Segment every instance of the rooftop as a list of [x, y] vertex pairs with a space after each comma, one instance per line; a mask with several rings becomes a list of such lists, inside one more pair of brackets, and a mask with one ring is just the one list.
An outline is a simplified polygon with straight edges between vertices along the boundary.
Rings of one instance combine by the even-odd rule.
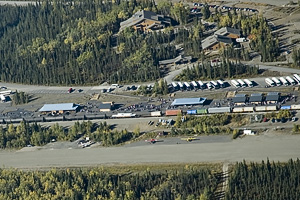
[[258, 96], [259, 95], [255, 96], [251, 95], [249, 98], [249, 102], [261, 102], [262, 100], [262, 95]]
[[266, 97], [266, 101], [279, 101], [280, 96], [279, 95], [279, 94], [275, 95], [267, 95]]
[[60, 111], [75, 111], [79, 106], [79, 105], [72, 103], [63, 103], [59, 104], [44, 104], [44, 106], [38, 111], [43, 112]]
[[195, 105], [204, 104], [204, 103], [206, 100], [206, 98], [199, 97], [201, 98], [183, 98], [175, 99], [172, 103], [171, 105], [175, 106], [186, 105]]
[[235, 103], [245, 103], [246, 101], [246, 97], [245, 96], [243, 97], [233, 97], [232, 101]]
[[237, 29], [228, 27], [224, 27], [220, 29], [215, 32], [215, 35], [220, 35], [224, 36], [228, 34], [234, 34], [240, 36], [240, 29]]
[[111, 104], [109, 103], [103, 103], [99, 105], [99, 109], [111, 109]]
[[230, 38], [225, 36], [219, 35], [213, 35], [208, 37], [203, 40], [202, 41], [202, 48], [205, 49], [206, 49], [218, 43], [219, 42], [226, 43], [224, 44], [229, 44], [233, 43], [233, 40]]
[[247, 95], [245, 94], [236, 94], [235, 97], [245, 97]]

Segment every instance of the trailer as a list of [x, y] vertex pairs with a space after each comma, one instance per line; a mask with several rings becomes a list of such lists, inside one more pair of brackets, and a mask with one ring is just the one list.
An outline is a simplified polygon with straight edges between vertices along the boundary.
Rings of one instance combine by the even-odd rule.
[[289, 76], [287, 76], [286, 79], [291, 85], [295, 85], [296, 83], [294, 79]]
[[273, 80], [276, 85], [277, 86], [281, 86], [281, 82], [275, 77], [272, 77], [272, 82]]
[[187, 110], [187, 114], [189, 115], [193, 115], [197, 114], [197, 110]]
[[248, 79], [244, 79], [244, 81], [248, 86], [249, 87], [253, 87], [253, 82]]
[[191, 84], [192, 84], [194, 88], [198, 88], [198, 84], [194, 81], [192, 81]]
[[221, 80], [217, 80], [217, 82], [220, 86], [221, 88], [225, 88], [225, 85], [223, 81]]
[[266, 78], [265, 81], [267, 84], [268, 85], [271, 87], [275, 86], [275, 83], [273, 82], [274, 81], [269, 78]]
[[177, 116], [177, 115], [182, 113], [182, 110], [166, 110], [166, 111], [165, 115], [168, 116]]
[[136, 117], [136, 114], [132, 113], [119, 113], [115, 115], [112, 115], [112, 118], [129, 118]]
[[208, 112], [209, 114], [222, 113], [231, 113], [231, 108], [229, 107], [219, 107], [215, 108], [208, 108]]
[[241, 87], [246, 87], [247, 86], [243, 80], [239, 79], [238, 78], [237, 82], [240, 83]]
[[262, 112], [266, 111], [266, 106], [256, 106], [255, 109], [256, 112]]
[[252, 107], [234, 107], [232, 110], [233, 113], [240, 113], [249, 112], [253, 112], [254, 110], [254, 108]]
[[294, 110], [300, 110], [300, 104], [296, 104], [298, 105], [291, 105], [291, 109]]
[[283, 85], [288, 86], [289, 85], [287, 80], [283, 77], [280, 77], [279, 79], [282, 83]]
[[294, 78], [299, 85], [300, 83], [300, 76], [297, 74], [293, 74]]
[[210, 82], [213, 87], [213, 88], [218, 89], [220, 88], [218, 83], [214, 81], [212, 81]]
[[153, 117], [157, 117], [161, 116], [161, 111], [153, 111], [155, 112], [151, 112], [150, 115]]
[[200, 109], [201, 108], [197, 109], [197, 114], [207, 114], [208, 113], [206, 108], [202, 108]]
[[200, 89], [205, 89], [205, 84], [201, 81], [197, 81], [199, 85]]
[[239, 82], [238, 82], [235, 80], [231, 80], [231, 84], [235, 87], [237, 88], [241, 87]]
[[277, 106], [266, 106], [266, 111], [277, 111], [278, 110]]

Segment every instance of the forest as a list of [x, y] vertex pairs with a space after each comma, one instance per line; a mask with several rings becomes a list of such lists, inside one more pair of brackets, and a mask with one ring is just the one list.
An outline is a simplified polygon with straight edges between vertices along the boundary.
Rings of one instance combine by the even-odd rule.
[[[186, 55], [190, 55], [195, 58], [206, 59], [201, 49], [201, 41], [204, 37], [205, 27], [197, 16], [191, 16], [189, 9], [182, 3], [171, 3], [167, 1], [161, 1], [157, 5], [151, 0], [108, 1], [92, 0], [81, 1], [77, 0], [70, 1], [66, 0], [41, 1], [37, 5], [23, 6], [0, 6], [0, 47], [0, 80], [6, 82], [14, 82], [28, 84], [57, 85], [96, 85], [106, 81], [112, 83], [139, 82], [158, 80], [166, 74], [166, 69], [158, 65], [158, 61], [176, 57], [179, 53], [176, 49], [175, 45], [182, 45]], [[242, 13], [230, 12], [224, 15], [217, 10], [213, 16], [206, 8], [202, 10], [208, 20], [217, 22], [218, 27], [228, 26], [240, 28], [244, 35], [252, 35], [251, 46], [253, 50], [261, 52], [263, 61], [273, 61], [278, 54], [278, 39], [273, 39], [265, 18], [255, 15], [250, 17]], [[149, 10], [172, 18], [175, 26], [169, 27], [162, 31], [145, 34], [141, 34], [129, 28], [119, 32], [120, 23], [128, 18], [139, 9]], [[242, 49], [239, 53], [229, 47], [221, 52], [226, 58], [249, 59], [249, 52]], [[189, 28], [184, 28], [187, 24]]]
[[217, 174], [212, 172], [211, 168], [185, 165], [171, 169], [165, 169], [163, 165], [161, 168], [166, 170], [150, 170], [145, 166], [143, 170], [132, 170], [124, 172], [109, 173], [109, 169], [101, 167], [97, 168], [71, 169], [57, 169], [38, 171], [25, 171], [9, 169], [0, 169], [0, 199], [12, 200], [17, 199], [31, 200], [52, 199], [96, 200], [94, 199], [112, 200], [123, 199], [127, 200], [140, 199], [158, 199], [163, 200], [182, 199], [186, 200], [201, 199], [203, 200], [211, 198], [213, 193], [216, 188], [219, 178]]
[[128, 132], [126, 129], [121, 131], [114, 130], [108, 125], [104, 122], [99, 124], [93, 123], [89, 121], [80, 123], [75, 121], [74, 125], [69, 128], [62, 127], [58, 124], [54, 124], [53, 126], [49, 127], [43, 127], [39, 124], [35, 123], [28, 124], [30, 123], [22, 121], [19, 125], [15, 126], [12, 124], [8, 124], [6, 127], [0, 126], [0, 148], [4, 149], [7, 148], [13, 148], [15, 149], [24, 147], [28, 145], [41, 146], [46, 144], [52, 141], [74, 141], [78, 139], [83, 136], [89, 136], [91, 140], [102, 143], [102, 145], [107, 146], [119, 144], [127, 141], [135, 137], [139, 136], [140, 132], [136, 130], [132, 132]]
[[277, 163], [273, 162], [271, 163], [268, 159], [266, 162], [258, 163], [253, 163], [247, 164], [246, 162], [238, 163], [233, 167], [228, 183], [228, 190], [226, 191], [225, 198], [227, 200], [241, 200], [239, 199], [248, 200], [262, 199], [267, 200], [273, 200], [300, 199], [300, 161], [298, 158], [296, 161], [290, 160], [286, 163]]
[[196, 65], [190, 68], [184, 69], [175, 79], [175, 80], [182, 81], [205, 80], [220, 79], [225, 79], [245, 77], [253, 76], [258, 74], [259, 72], [259, 68], [255, 66], [245, 65], [241, 63], [239, 63], [228, 61], [224, 61], [220, 63], [215, 65], [206, 62], [202, 64]]

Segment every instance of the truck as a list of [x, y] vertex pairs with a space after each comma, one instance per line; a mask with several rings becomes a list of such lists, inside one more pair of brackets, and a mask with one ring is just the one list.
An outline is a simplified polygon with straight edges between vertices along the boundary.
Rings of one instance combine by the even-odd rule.
[[275, 77], [272, 77], [272, 79], [276, 85], [277, 86], [281, 86], [281, 82]]
[[247, 86], [243, 80], [239, 79], [238, 78], [237, 82], [240, 83], [241, 87], [246, 87]]
[[235, 87], [237, 88], [241, 87], [239, 82], [238, 82], [235, 80], [231, 80], [231, 84]]
[[289, 85], [287, 80], [283, 77], [280, 77], [279, 79], [282, 83], [283, 85], [288, 86]]
[[249, 87], [253, 87], [253, 82], [248, 79], [244, 79], [244, 81], [248, 86]]
[[241, 43], [242, 42], [246, 42], [248, 40], [245, 38], [236, 38], [236, 42]]
[[275, 83], [273, 82], [274, 81], [269, 78], [266, 78], [265, 81], [266, 82], [268, 86], [272, 87], [275, 86]]
[[220, 86], [221, 88], [225, 88], [225, 85], [223, 81], [221, 80], [217, 80], [217, 82]]
[[296, 83], [294, 79], [289, 76], [287, 76], [286, 79], [291, 85], [295, 85]]

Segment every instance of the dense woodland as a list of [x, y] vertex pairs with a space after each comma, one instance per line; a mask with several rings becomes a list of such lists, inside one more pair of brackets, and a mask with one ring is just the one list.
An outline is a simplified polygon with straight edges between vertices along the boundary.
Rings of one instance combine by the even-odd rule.
[[299, 159], [294, 161], [290, 160], [287, 164], [279, 163], [270, 163], [267, 159], [267, 161], [260, 164], [253, 163], [247, 164], [245, 162], [236, 164], [234, 167], [228, 182], [228, 189], [225, 195], [225, 200], [253, 200], [257, 199], [272, 200], [300, 199], [300, 163]]
[[293, 52], [292, 56], [293, 60], [293, 66], [296, 67], [300, 67], [300, 49], [294, 49]]
[[[0, 75], [1, 81], [33, 84], [56, 85], [83, 85], [98, 84], [106, 81], [116, 83], [157, 80], [164, 75], [165, 69], [158, 67], [158, 61], [173, 58], [179, 55], [174, 45], [181, 44], [184, 49], [186, 55], [190, 55], [196, 58], [204, 57], [201, 48], [201, 42], [205, 28], [197, 16], [191, 16], [188, 8], [182, 3], [171, 3], [167, 1], [161, 1], [156, 6], [152, 0], [108, 1], [93, 0], [79, 1], [56, 0], [39, 2], [36, 6], [0, 6], [0, 47]], [[212, 15], [207, 9], [202, 9], [205, 19], [217, 22], [219, 27], [226, 26], [241, 28], [243, 35], [252, 35], [251, 46], [254, 50], [261, 52], [263, 61], [271, 61], [275, 59], [278, 53], [278, 40], [274, 40], [265, 18], [256, 15], [250, 17], [242, 13], [230, 12], [224, 15], [217, 10], [217, 14]], [[135, 32], [129, 28], [119, 33], [119, 24], [130, 17], [139, 9], [150, 10], [171, 17], [174, 25], [178, 24], [180, 28], [168, 27], [164, 31], [145, 34]], [[243, 59], [248, 60], [249, 54], [245, 51], [236, 52], [229, 48], [222, 53], [228, 58]]]
[[243, 77], [247, 77], [255, 75], [257, 75], [259, 71], [259, 68], [255, 66], [245, 65], [241, 63], [236, 63], [228, 61], [221, 62], [223, 63], [213, 65], [210, 63], [205, 63], [197, 65], [194, 65], [193, 67], [185, 69], [176, 77], [176, 80], [181, 81], [203, 80], [222, 79], [232, 78]]
[[20, 148], [24, 147], [28, 145], [32, 145], [39, 146], [44, 145], [52, 141], [73, 141], [83, 136], [89, 136], [92, 141], [98, 142], [102, 142], [102, 145], [107, 146], [119, 144], [138, 136], [140, 133], [138, 129], [133, 132], [129, 132], [125, 130], [120, 131], [112, 130], [111, 127], [106, 124], [106, 122], [97, 124], [88, 121], [81, 123], [77, 122], [70, 128], [65, 128], [57, 124], [54, 125], [49, 128], [43, 127], [39, 124], [34, 123], [30, 124], [26, 122], [21, 122], [19, 125], [15, 126], [12, 124], [7, 125], [6, 127], [0, 126], [0, 148]]
[[9, 170], [0, 169], [0, 199], [10, 200], [19, 199], [29, 200], [54, 199], [94, 200], [95, 199], [112, 200], [123, 199], [127, 200], [140, 199], [156, 199], [165, 200], [180, 199], [184, 200], [201, 199], [205, 200], [210, 199], [217, 185], [218, 178], [209, 168], [191, 167], [187, 167], [179, 170], [165, 170], [155, 171], [145, 170], [141, 172], [127, 173], [122, 173], [118, 172], [114, 174], [107, 172], [107, 170], [99, 168], [83, 169], [75, 169], [40, 171], [31, 172], [27, 171]]

